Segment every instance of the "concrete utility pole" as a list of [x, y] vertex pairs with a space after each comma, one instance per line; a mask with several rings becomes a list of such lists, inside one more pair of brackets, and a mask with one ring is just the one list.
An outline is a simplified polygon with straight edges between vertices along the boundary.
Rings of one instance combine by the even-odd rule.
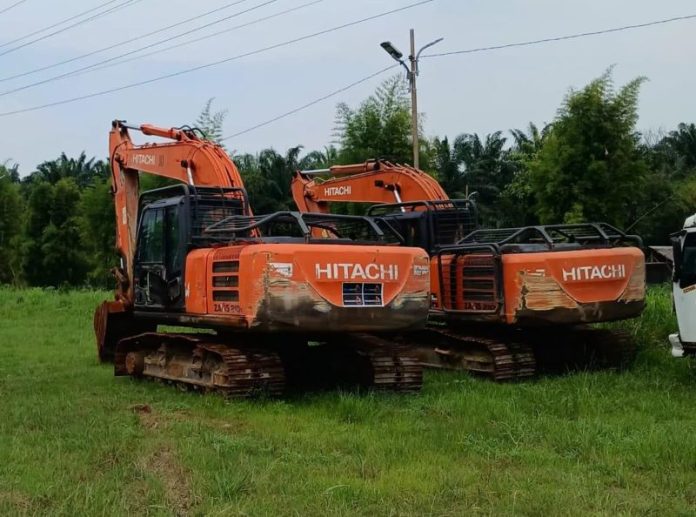
[[403, 61], [403, 53], [397, 49], [388, 41], [381, 43], [382, 48], [394, 59], [402, 65], [406, 69], [411, 97], [411, 117], [413, 149], [413, 164], [415, 168], [419, 168], [419, 140], [418, 117], [417, 94], [417, 77], [419, 73], [418, 65], [421, 53], [426, 49], [442, 41], [445, 38], [440, 38], [431, 42], [424, 46], [416, 53], [415, 36], [414, 29], [410, 29], [410, 53], [409, 57], [410, 67]]

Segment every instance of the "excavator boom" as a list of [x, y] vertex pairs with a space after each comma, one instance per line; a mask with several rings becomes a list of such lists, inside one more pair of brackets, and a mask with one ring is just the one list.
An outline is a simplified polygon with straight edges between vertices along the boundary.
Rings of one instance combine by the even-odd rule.
[[[435, 179], [421, 171], [405, 165], [396, 165], [383, 161], [369, 161], [363, 164], [343, 166], [335, 166], [322, 171], [298, 171], [293, 178], [291, 188], [294, 200], [300, 212], [310, 212], [329, 213], [329, 204], [333, 202], [350, 201], [365, 203], [401, 203], [402, 201], [417, 200], [444, 201], [450, 199]], [[329, 174], [329, 179], [322, 179], [318, 176]]]
[[[162, 128], [147, 124], [129, 127], [124, 121], [114, 120], [109, 136], [109, 152], [112, 175], [112, 186], [117, 217], [116, 236], [116, 248], [122, 262], [119, 278], [119, 301], [129, 306], [133, 304], [133, 259], [138, 218], [139, 190], [139, 172], [176, 180], [191, 186], [233, 188], [243, 189], [243, 181], [235, 165], [225, 152], [212, 143], [197, 136], [194, 131], [175, 128]], [[132, 141], [129, 130], [136, 130], [145, 135], [161, 137], [169, 142], [136, 145]], [[246, 214], [251, 215], [250, 209]]]

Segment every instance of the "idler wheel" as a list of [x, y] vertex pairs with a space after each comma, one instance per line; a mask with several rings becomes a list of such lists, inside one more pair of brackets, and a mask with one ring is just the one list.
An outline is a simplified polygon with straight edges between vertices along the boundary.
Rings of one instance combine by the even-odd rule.
[[137, 377], [143, 374], [145, 365], [144, 360], [144, 355], [140, 352], [136, 351], [132, 351], [126, 354], [125, 363], [126, 370], [128, 375]]

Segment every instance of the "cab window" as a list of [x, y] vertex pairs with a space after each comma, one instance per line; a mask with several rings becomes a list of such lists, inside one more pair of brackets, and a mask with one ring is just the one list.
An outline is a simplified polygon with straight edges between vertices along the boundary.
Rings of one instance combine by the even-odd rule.
[[163, 263], [165, 254], [164, 229], [164, 209], [151, 209], [144, 212], [141, 226], [140, 239], [138, 250], [139, 263]]
[[681, 289], [692, 285], [696, 285], [696, 233], [688, 233], [685, 238], [683, 249], [681, 256], [682, 262], [681, 264], [680, 285]]

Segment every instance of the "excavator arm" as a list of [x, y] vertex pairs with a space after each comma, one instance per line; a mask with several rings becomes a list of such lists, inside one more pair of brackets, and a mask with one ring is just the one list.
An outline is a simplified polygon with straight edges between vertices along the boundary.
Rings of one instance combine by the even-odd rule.
[[[118, 282], [117, 299], [128, 310], [133, 304], [133, 265], [138, 218], [139, 188], [139, 172], [145, 173], [177, 180], [192, 186], [244, 188], [242, 178], [233, 162], [220, 146], [199, 137], [192, 129], [162, 128], [150, 125], [129, 126], [123, 121], [115, 120], [112, 125], [109, 137], [110, 158], [113, 190], [116, 213], [116, 247], [121, 259], [121, 266], [116, 272]], [[129, 130], [136, 130], [145, 135], [163, 138], [165, 142], [137, 145], [133, 143]]]
[[[310, 212], [329, 213], [329, 203], [335, 202], [380, 203], [396, 203], [416, 201], [448, 201], [449, 197], [436, 180], [423, 171], [404, 165], [399, 165], [379, 160], [372, 160], [359, 165], [338, 166], [316, 171], [298, 171], [292, 181], [292, 194], [296, 205], [301, 212]], [[322, 180], [317, 176], [328, 177]]]

